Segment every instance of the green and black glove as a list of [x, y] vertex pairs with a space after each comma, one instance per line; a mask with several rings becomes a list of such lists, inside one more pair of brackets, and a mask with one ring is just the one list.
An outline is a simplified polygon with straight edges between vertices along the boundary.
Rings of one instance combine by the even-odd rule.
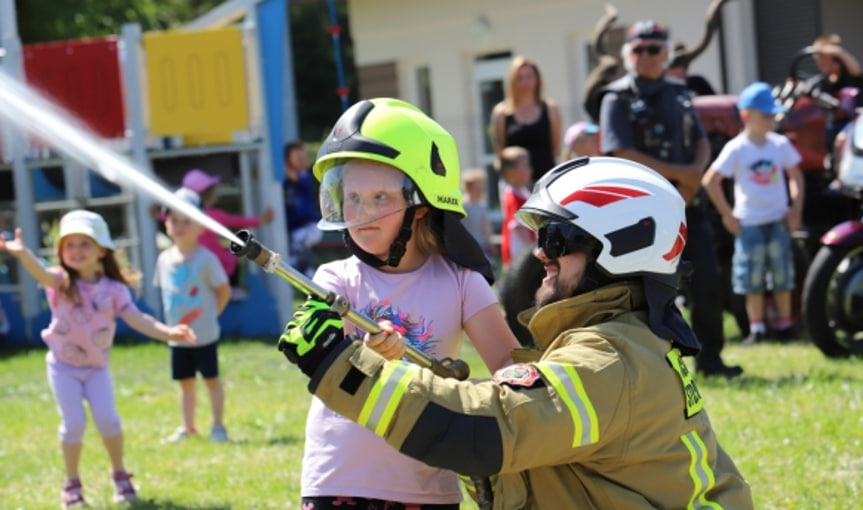
[[313, 296], [309, 296], [305, 303], [295, 312], [292, 318], [286, 325], [283, 334], [279, 337], [278, 348], [290, 362], [296, 364], [307, 376], [312, 377], [321, 362], [338, 346], [343, 343], [344, 338], [343, 323], [341, 317], [331, 309], [327, 303]]

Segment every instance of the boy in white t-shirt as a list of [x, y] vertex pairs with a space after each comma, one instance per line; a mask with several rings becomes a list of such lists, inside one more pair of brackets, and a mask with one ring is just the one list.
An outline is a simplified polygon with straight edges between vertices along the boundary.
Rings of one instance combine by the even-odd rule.
[[[798, 165], [801, 158], [786, 136], [773, 132], [776, 114], [785, 110], [774, 101], [769, 84], [757, 81], [742, 90], [737, 104], [744, 126], [743, 131], [727, 143], [703, 177], [702, 183], [722, 218], [723, 225], [736, 238], [732, 263], [732, 282], [734, 293], [746, 295], [746, 308], [750, 324], [750, 334], [742, 343], [749, 346], [760, 341], [765, 337], [764, 308], [765, 276], [770, 273], [773, 294], [778, 314], [777, 335], [781, 340], [792, 337], [791, 295], [794, 285], [794, 272], [790, 233], [800, 227], [804, 195], [803, 177]], [[722, 181], [726, 178], [734, 178], [734, 203], [733, 210], [722, 190]]]

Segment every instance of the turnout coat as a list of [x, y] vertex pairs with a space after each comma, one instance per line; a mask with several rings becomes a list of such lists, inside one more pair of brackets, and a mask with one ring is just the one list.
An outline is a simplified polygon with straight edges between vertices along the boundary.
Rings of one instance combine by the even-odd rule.
[[[616, 284], [522, 313], [539, 349], [531, 360], [500, 369], [491, 381], [473, 382], [441, 378], [428, 370], [400, 361], [387, 361], [358, 342], [345, 342], [323, 362], [310, 383], [310, 389], [334, 410], [374, 431], [399, 451], [427, 463], [477, 477], [496, 475], [494, 509], [588, 509], [701, 508], [752, 509], [751, 489], [718, 442], [697, 387], [678, 350], [649, 330], [643, 293], [640, 283]], [[530, 359], [522, 351], [513, 358]]]

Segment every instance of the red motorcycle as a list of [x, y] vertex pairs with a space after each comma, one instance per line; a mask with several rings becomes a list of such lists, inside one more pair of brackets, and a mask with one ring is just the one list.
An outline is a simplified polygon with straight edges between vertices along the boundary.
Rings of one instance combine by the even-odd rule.
[[858, 218], [842, 222], [827, 231], [820, 239], [821, 245], [808, 270], [803, 290], [803, 306], [805, 321], [814, 343], [826, 356], [839, 358], [863, 354], [863, 217], [863, 164], [863, 114], [859, 114], [839, 136], [841, 148], [837, 158], [837, 177], [831, 189], [841, 196], [849, 198], [858, 208]]

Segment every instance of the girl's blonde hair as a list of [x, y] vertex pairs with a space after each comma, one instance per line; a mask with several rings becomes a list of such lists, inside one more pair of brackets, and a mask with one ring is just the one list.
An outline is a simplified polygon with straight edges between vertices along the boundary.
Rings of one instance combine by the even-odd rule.
[[424, 217], [418, 220], [412, 236], [416, 247], [421, 253], [431, 255], [435, 254], [440, 255], [444, 255], [444, 247], [442, 242], [439, 237], [432, 228], [432, 224], [434, 217], [443, 213], [432, 207], [426, 206], [428, 211]]
[[524, 56], [519, 55], [514, 57], [511, 61], [507, 76], [506, 88], [504, 102], [505, 112], [509, 114], [515, 111], [515, 99], [513, 95], [518, 76], [518, 72], [522, 67], [527, 66], [533, 69], [536, 77], [536, 87], [534, 91], [534, 100], [538, 103], [543, 102], [543, 83], [541, 74], [537, 64], [532, 60]]

